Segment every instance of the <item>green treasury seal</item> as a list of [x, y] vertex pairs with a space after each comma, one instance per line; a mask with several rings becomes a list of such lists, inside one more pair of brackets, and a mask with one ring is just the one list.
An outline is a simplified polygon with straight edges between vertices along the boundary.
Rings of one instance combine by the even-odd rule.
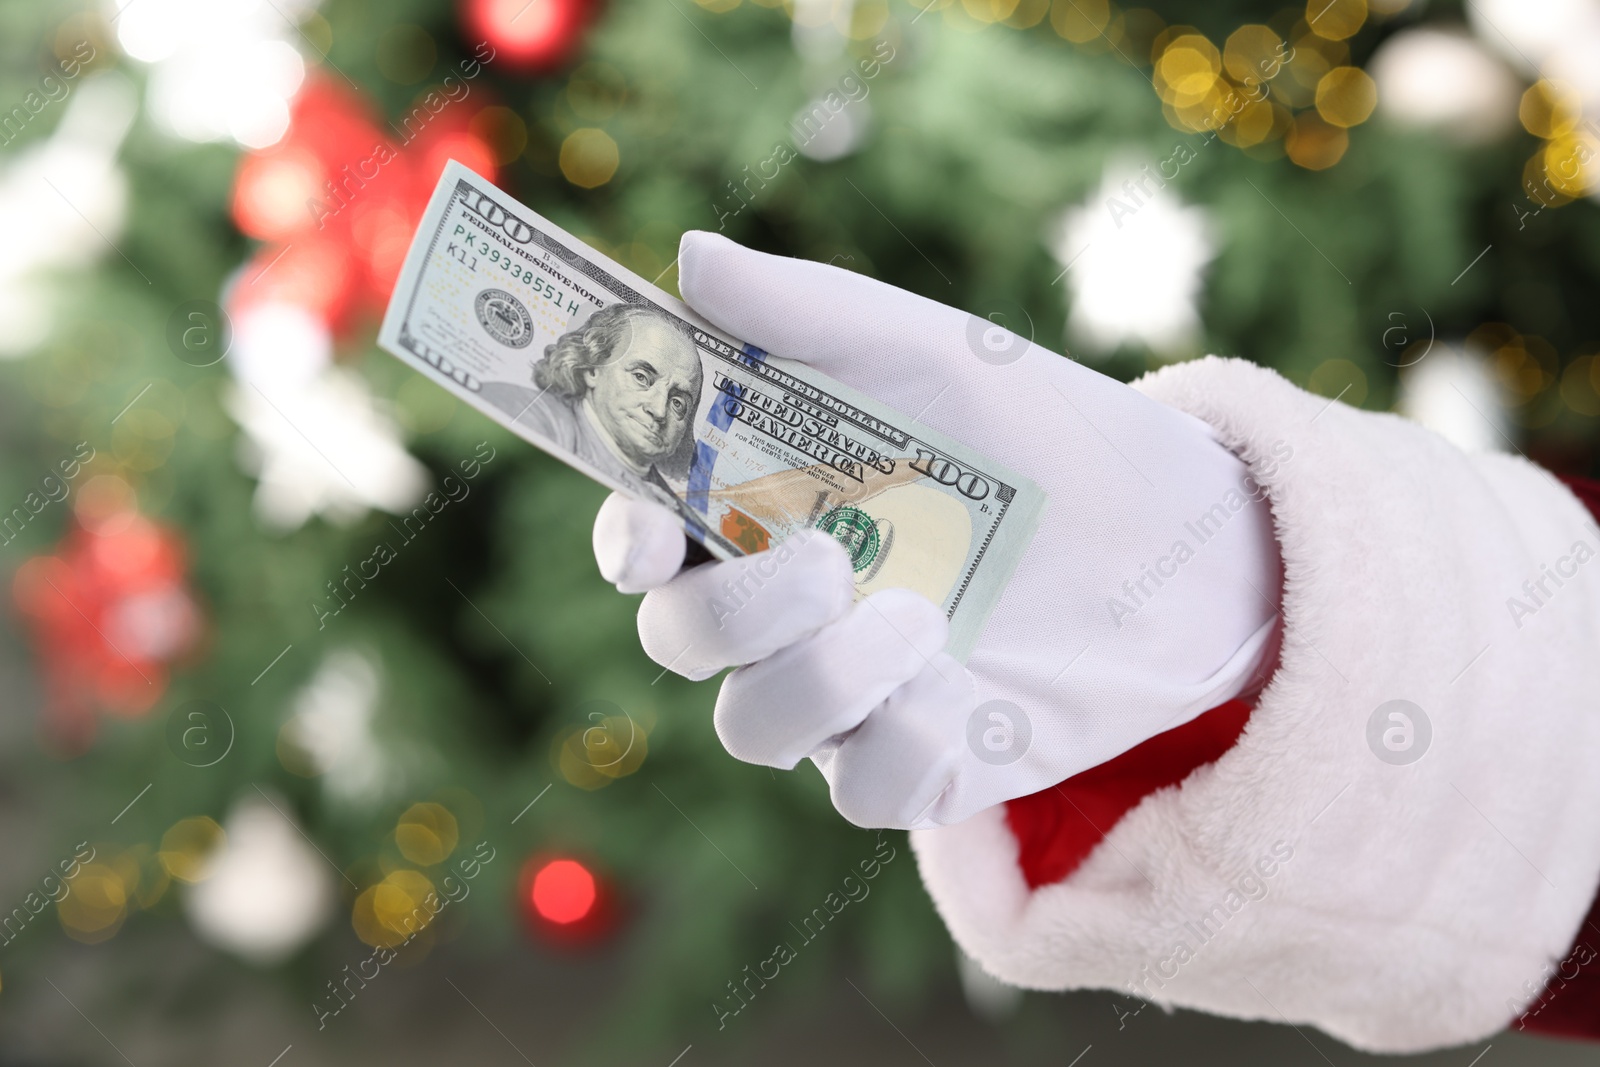
[[849, 506], [839, 506], [827, 513], [817, 526], [840, 542], [849, 554], [854, 571], [859, 572], [870, 566], [880, 551], [880, 535], [876, 522], [862, 510]]

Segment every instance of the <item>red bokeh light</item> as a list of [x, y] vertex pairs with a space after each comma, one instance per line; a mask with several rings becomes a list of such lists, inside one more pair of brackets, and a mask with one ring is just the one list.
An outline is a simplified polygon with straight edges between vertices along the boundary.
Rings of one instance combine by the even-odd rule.
[[529, 69], [546, 69], [560, 64], [576, 45], [593, 5], [592, 0], [463, 0], [462, 16], [469, 34], [485, 41], [510, 65]]
[[474, 94], [472, 105], [450, 103], [431, 90], [417, 99], [410, 114], [423, 116], [402, 130], [380, 126], [374, 102], [328, 78], [313, 75], [292, 101], [290, 129], [278, 144], [246, 155], [236, 177], [231, 209], [240, 231], [263, 242], [225, 298], [229, 313], [237, 318], [260, 303], [285, 302], [301, 306], [326, 323], [339, 338], [348, 337], [361, 323], [382, 314], [416, 225], [448, 159], [455, 158], [495, 183], [497, 159], [488, 143], [470, 131], [474, 115], [493, 102], [488, 93]]
[[325, 177], [320, 159], [310, 152], [291, 148], [278, 153], [257, 153], [246, 156], [240, 165], [233, 194], [232, 212], [239, 229], [251, 238], [274, 241], [289, 240], [307, 228], [313, 217], [307, 210], [307, 202], [324, 197]]
[[49, 747], [65, 757], [83, 753], [92, 743], [101, 713], [132, 719], [149, 713], [165, 693], [169, 669], [196, 647], [204, 622], [187, 582], [187, 552], [180, 533], [153, 523], [134, 509], [131, 496], [114, 492], [120, 480], [98, 475], [77, 492], [79, 521], [71, 527], [52, 555], [33, 557], [18, 568], [13, 583], [13, 598], [34, 636], [48, 699], [41, 723], [41, 735]]
[[596, 881], [592, 873], [579, 862], [569, 859], [558, 859], [546, 863], [534, 876], [530, 894], [531, 903], [539, 916], [553, 923], [564, 924], [574, 923], [587, 917], [594, 907], [597, 897]]

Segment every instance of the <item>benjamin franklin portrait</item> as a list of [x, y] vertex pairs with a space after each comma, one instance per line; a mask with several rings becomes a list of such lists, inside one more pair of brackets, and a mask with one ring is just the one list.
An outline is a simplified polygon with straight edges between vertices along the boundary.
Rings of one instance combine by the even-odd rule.
[[686, 477], [694, 446], [692, 428], [703, 379], [699, 355], [689, 336], [662, 312], [638, 305], [616, 304], [596, 311], [582, 326], [560, 337], [532, 367], [532, 387], [509, 382], [485, 382], [480, 395], [558, 447], [638, 492], [649, 486], [671, 493]]

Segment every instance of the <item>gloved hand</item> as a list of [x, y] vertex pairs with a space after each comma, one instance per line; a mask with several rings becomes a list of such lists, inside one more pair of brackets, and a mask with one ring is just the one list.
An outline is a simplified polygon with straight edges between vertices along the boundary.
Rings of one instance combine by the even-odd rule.
[[733, 337], [803, 362], [902, 411], [1034, 480], [1050, 497], [1043, 519], [965, 667], [943, 653], [947, 623], [936, 606], [910, 591], [889, 589], [852, 604], [851, 569], [843, 549], [819, 532], [738, 560], [705, 564], [679, 574], [686, 544], [680, 523], [664, 508], [613, 495], [599, 512], [593, 538], [601, 573], [625, 592], [646, 592], [638, 623], [644, 650], [661, 665], [694, 680], [734, 666], [718, 697], [714, 722], [725, 747], [739, 759], [787, 769], [809, 755], [827, 777], [836, 809], [859, 826], [905, 828], [953, 824], [1004, 800], [1038, 791], [1106, 760], [1246, 690], [1272, 654], [1280, 575], [1268, 508], [1254, 479], [1204, 423], [984, 320], [840, 268], [756, 253], [712, 233], [689, 232], [680, 249], [681, 292], [692, 308]]

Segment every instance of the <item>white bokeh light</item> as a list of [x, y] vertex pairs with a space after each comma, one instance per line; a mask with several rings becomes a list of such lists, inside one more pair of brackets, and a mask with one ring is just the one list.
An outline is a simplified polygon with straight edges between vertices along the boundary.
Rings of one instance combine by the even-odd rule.
[[871, 108], [865, 99], [845, 100], [837, 111], [830, 109], [827, 96], [812, 99], [797, 112], [790, 125], [797, 151], [802, 155], [819, 162], [831, 162], [852, 154], [863, 144], [871, 126]]
[[1480, 41], [1465, 33], [1423, 27], [1402, 31], [1380, 45], [1368, 66], [1377, 87], [1379, 112], [1401, 124], [1438, 128], [1461, 142], [1480, 143], [1494, 139], [1514, 129], [1521, 85], [1510, 69]]
[[233, 140], [246, 148], [265, 148], [280, 139], [288, 128], [288, 103], [306, 76], [304, 62], [293, 43], [299, 39], [293, 22], [315, 5], [291, 0], [126, 0], [114, 14], [119, 45], [130, 57], [152, 65], [148, 106], [152, 118], [170, 133], [194, 141]]
[[87, 76], [62, 106], [66, 109], [59, 125], [46, 140], [21, 148], [0, 170], [0, 312], [0, 358], [21, 356], [45, 338], [52, 326], [58, 289], [50, 280], [54, 272], [80, 268], [107, 257], [116, 258], [126, 201], [126, 181], [114, 158], [132, 122], [137, 104], [133, 87], [121, 73], [109, 72]]
[[332, 871], [289, 819], [282, 801], [276, 806], [256, 794], [241, 799], [224, 822], [225, 844], [206, 863], [199, 882], [186, 892], [184, 902], [190, 920], [199, 935], [210, 944], [262, 966], [282, 961], [308, 941], [330, 919], [335, 899]]
[[259, 478], [255, 503], [258, 518], [271, 528], [292, 531], [316, 514], [341, 524], [356, 521], [372, 507], [399, 513], [420, 500], [429, 481], [426, 469], [405, 450], [397, 424], [379, 405], [364, 381], [356, 372], [332, 364], [333, 341], [328, 327], [310, 312], [294, 304], [268, 302], [250, 307], [235, 315], [228, 363], [237, 381], [227, 395], [227, 410], [245, 431], [241, 446], [241, 464]]
[[[1530, 76], [1538, 75], [1542, 65], [1558, 53], [1568, 50], [1595, 31], [1600, 24], [1600, 2], [1589, 0], [1478, 0], [1467, 5], [1468, 20], [1479, 37]], [[1592, 64], [1595, 56], [1591, 51], [1588, 58]]]
[[1491, 365], [1484, 355], [1441, 343], [1430, 346], [1424, 358], [1401, 371], [1398, 410], [1467, 451], [1505, 450], [1510, 429], [1502, 391], [1496, 382]]
[[[1192, 341], [1201, 326], [1197, 306], [1203, 285], [1202, 270], [1215, 254], [1213, 228], [1202, 208], [1184, 205], [1173, 187], [1160, 188], [1147, 176], [1156, 170], [1124, 165], [1108, 167], [1100, 188], [1084, 203], [1065, 211], [1047, 238], [1053, 255], [1063, 266], [1071, 297], [1068, 330], [1073, 339], [1095, 350], [1108, 351], [1130, 341], [1170, 353]], [[1143, 191], [1135, 184], [1144, 179]]]
[[396, 776], [376, 739], [374, 728], [381, 688], [378, 665], [366, 654], [347, 648], [331, 652], [296, 698], [293, 714], [284, 727], [283, 738], [298, 750], [307, 763], [306, 771], [322, 776], [324, 789], [337, 801], [365, 804], [383, 796]]
[[297, 752], [297, 773], [316, 776], [328, 805], [339, 811], [368, 812], [402, 799], [416, 782], [443, 772], [436, 752], [381, 728], [383, 675], [379, 661], [371, 652], [343, 646], [330, 652], [294, 699], [291, 715], [282, 729], [281, 740]]
[[352, 524], [374, 508], [396, 513], [408, 510], [422, 498], [429, 484], [428, 472], [403, 446], [397, 424], [381, 409], [361, 375], [342, 367], [328, 365], [310, 380], [293, 389], [276, 389], [248, 380], [236, 382], [226, 394], [226, 409], [246, 433], [241, 442], [241, 464], [259, 480], [254, 501], [257, 518], [270, 528], [293, 531], [317, 514], [337, 524]]
[[297, 392], [309, 386], [331, 362], [334, 341], [328, 328], [316, 315], [298, 305], [284, 302], [265, 302], [237, 312], [233, 321], [233, 342], [227, 354], [230, 367], [241, 381], [259, 385], [271, 395]]
[[1600, 0], [1479, 0], [1468, 6], [1469, 23], [1481, 39], [1525, 75], [1561, 82], [1579, 93], [1586, 114], [1600, 113]]

